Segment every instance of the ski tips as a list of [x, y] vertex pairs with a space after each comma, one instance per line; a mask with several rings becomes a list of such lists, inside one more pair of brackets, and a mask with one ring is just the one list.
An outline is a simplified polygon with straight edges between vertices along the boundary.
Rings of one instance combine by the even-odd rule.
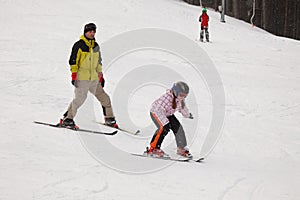
[[117, 130], [113, 132], [110, 134], [113, 135], [117, 134], [118, 131]]
[[194, 161], [197, 162], [203, 162], [204, 161], [204, 157], [200, 158]]

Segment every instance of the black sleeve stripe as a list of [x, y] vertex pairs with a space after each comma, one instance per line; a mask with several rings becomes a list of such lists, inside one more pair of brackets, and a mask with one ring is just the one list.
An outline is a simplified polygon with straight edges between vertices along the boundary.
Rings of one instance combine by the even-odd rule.
[[76, 42], [73, 46], [72, 51], [69, 62], [70, 65], [75, 65], [76, 63], [76, 61], [79, 49], [81, 49], [82, 52], [89, 52], [89, 48], [85, 43], [83, 40], [80, 40]]
[[71, 55], [69, 61], [69, 65], [76, 65], [76, 59], [78, 51], [80, 47], [80, 41], [77, 42], [73, 45]]

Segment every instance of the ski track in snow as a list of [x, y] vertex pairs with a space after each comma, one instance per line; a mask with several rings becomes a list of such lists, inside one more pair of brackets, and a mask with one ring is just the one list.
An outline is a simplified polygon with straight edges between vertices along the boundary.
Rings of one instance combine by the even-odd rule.
[[227, 194], [231, 192], [231, 191], [235, 189], [236, 186], [237, 188], [238, 184], [239, 184], [247, 178], [238, 178], [238, 179], [234, 181], [234, 182], [231, 186], [227, 187], [223, 193], [221, 193], [220, 198], [219, 196], [218, 200], [223, 200], [225, 199]]

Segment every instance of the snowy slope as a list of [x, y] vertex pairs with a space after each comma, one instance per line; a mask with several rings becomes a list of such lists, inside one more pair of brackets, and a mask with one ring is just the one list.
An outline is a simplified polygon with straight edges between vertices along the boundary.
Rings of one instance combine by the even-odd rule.
[[[86, 2], [74, 0], [56, 1], [38, 1], [2, 0], [0, 10], [1, 35], [0, 40], [0, 91], [2, 92], [0, 121], [1, 127], [0, 154], [0, 200], [20, 199], [106, 199], [173, 199], [238, 200], [242, 199], [269, 200], [296, 200], [300, 194], [298, 187], [300, 183], [300, 125], [300, 78], [299, 59], [300, 45], [299, 41], [278, 37], [236, 19], [226, 17], [226, 23], [220, 23], [220, 15], [209, 9], [210, 23], [211, 43], [200, 43], [193, 40], [199, 37], [198, 19], [201, 9], [184, 3], [178, 0], [122, 0], [110, 1], [90, 0]], [[131, 129], [140, 128], [144, 130], [140, 136], [134, 137], [121, 133], [113, 137], [107, 137], [76, 133], [66, 130], [58, 130], [33, 124], [34, 120], [56, 122], [62, 115], [72, 98], [73, 88], [70, 83], [70, 75], [68, 64], [71, 45], [81, 36], [83, 24], [93, 21], [98, 25], [97, 40], [105, 45], [110, 39], [126, 32], [149, 27], [158, 28], [178, 33], [185, 36], [200, 46], [213, 63], [221, 77], [225, 93], [225, 119], [221, 137], [213, 151], [202, 164], [192, 163], [174, 163], [166, 161], [146, 160], [124, 156], [129, 152], [142, 152], [148, 143], [154, 129], [148, 112], [151, 101], [162, 94], [169, 81], [170, 87], [177, 77], [162, 76], [163, 84], [144, 85], [138, 90], [132, 92], [127, 84], [120, 85], [124, 73], [134, 70], [137, 76], [126, 80], [133, 84], [144, 79], [157, 77], [137, 70], [146, 68], [149, 64], [157, 66], [172, 66], [173, 72], [177, 72], [190, 83], [196, 99], [202, 99], [194, 105], [192, 96], [188, 98], [191, 110], [197, 118], [193, 121], [183, 120], [193, 155], [199, 156], [212, 116], [211, 97], [203, 80], [198, 81], [191, 70], [181, 70], [188, 65], [177, 56], [151, 49], [129, 53], [115, 62], [113, 67], [109, 67], [107, 50], [103, 49], [103, 64], [106, 81], [106, 89], [111, 96], [120, 125], [125, 126], [130, 120], [135, 123], [125, 127]], [[89, 97], [84, 107], [79, 111], [76, 122], [85, 128], [100, 129], [92, 120], [102, 120], [101, 110], [93, 98]], [[169, 152], [175, 151], [172, 133], [166, 137], [165, 145]], [[129, 119], [125, 118], [118, 106], [125, 103], [131, 111]], [[125, 101], [117, 96], [121, 91], [133, 93], [131, 97]], [[156, 67], [153, 74], [161, 73], [165, 68]], [[196, 135], [190, 130], [194, 129], [197, 123]], [[196, 86], [192, 84], [197, 81], [202, 83]], [[95, 105], [93, 110], [87, 105]], [[124, 150], [115, 153], [114, 149]], [[112, 149], [106, 149], [108, 143]], [[110, 130], [102, 126], [102, 130]]]

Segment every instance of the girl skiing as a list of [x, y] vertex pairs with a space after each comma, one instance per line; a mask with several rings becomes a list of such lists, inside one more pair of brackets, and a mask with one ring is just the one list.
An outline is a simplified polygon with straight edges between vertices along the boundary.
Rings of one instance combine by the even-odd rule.
[[188, 158], [192, 158], [191, 154], [186, 146], [187, 144], [184, 130], [177, 118], [175, 117], [174, 112], [178, 111], [186, 118], [194, 119], [186, 106], [184, 99], [186, 98], [189, 92], [189, 88], [187, 84], [182, 81], [175, 83], [171, 89], [167, 90], [167, 92], [158, 99], [153, 102], [150, 112], [151, 117], [154, 123], [158, 128], [153, 136], [150, 144], [150, 148], [147, 147], [146, 154], [151, 156], [158, 157], [170, 157], [160, 149], [162, 143], [165, 137], [171, 129], [175, 135], [177, 147], [177, 154]]

